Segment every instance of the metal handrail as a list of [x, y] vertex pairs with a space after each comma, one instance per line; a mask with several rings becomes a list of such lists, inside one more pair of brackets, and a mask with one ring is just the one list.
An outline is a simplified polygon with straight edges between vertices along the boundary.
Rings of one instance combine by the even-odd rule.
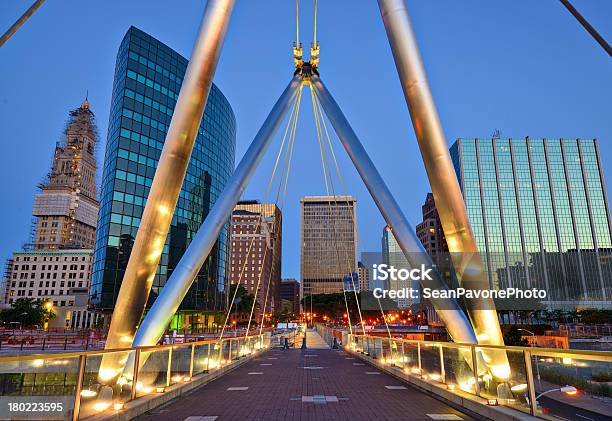
[[[363, 350], [369, 349], [371, 339], [383, 341], [388, 341], [391, 354], [391, 360], [393, 360], [393, 349], [398, 349], [400, 344], [404, 355], [406, 344], [416, 345], [417, 351], [418, 373], [422, 373], [421, 360], [421, 350], [425, 347], [439, 347], [439, 353], [441, 382], [446, 384], [443, 348], [446, 347], [458, 349], [469, 350], [471, 354], [471, 366], [475, 380], [479, 377], [477, 352], [487, 349], [493, 349], [511, 352], [520, 352], [522, 356], [526, 379], [529, 411], [532, 415], [537, 416], [538, 412], [534, 379], [531, 360], [535, 356], [537, 368], [538, 357], [543, 356], [566, 359], [570, 358], [612, 363], [612, 352], [607, 351], [576, 350], [515, 346], [483, 345], [468, 343], [462, 343], [394, 338], [365, 334], [349, 334], [349, 344], [359, 345], [359, 341]], [[474, 394], [480, 397], [480, 386], [478, 380], [474, 384]], [[332, 332], [332, 339], [334, 329], [324, 325], [318, 325], [327, 333]]]
[[[108, 349], [76, 352], [52, 354], [34, 354], [23, 356], [0, 357], [0, 364], [5, 363], [36, 360], [39, 359], [55, 359], [78, 358], [78, 369], [74, 395], [74, 405], [72, 409], [72, 421], [78, 421], [80, 417], [81, 407], [81, 395], [85, 373], [86, 362], [88, 357], [112, 353], [129, 352], [134, 352], [134, 364], [132, 376], [132, 385], [138, 384], [138, 380], [140, 368], [140, 358], [143, 351], [149, 352], [169, 350], [167, 374], [168, 380], [167, 386], [169, 386], [170, 376], [172, 368], [172, 356], [173, 350], [183, 348], [190, 348], [190, 354], [189, 377], [193, 377], [194, 373], [194, 358], [196, 346], [204, 345], [208, 345], [207, 353], [208, 355], [205, 373], [210, 370], [210, 345], [216, 345], [220, 344], [219, 351], [220, 360], [223, 349], [223, 343], [229, 343], [229, 358], [232, 359], [232, 342], [252, 339], [256, 341], [262, 340], [266, 334], [256, 334], [233, 337], [218, 338], [191, 342], [180, 344], [171, 344]], [[132, 401], [138, 398], [137, 391], [137, 387], [132, 387], [128, 401]]]
[[365, 337], [391, 340], [403, 343], [418, 344], [424, 344], [428, 346], [445, 346], [453, 348], [460, 348], [473, 347], [477, 349], [499, 349], [509, 351], [513, 351], [522, 352], [527, 351], [534, 355], [553, 357], [573, 356], [582, 355], [596, 361], [612, 362], [612, 351], [577, 350], [573, 349], [540, 348], [536, 347], [489, 345], [436, 341], [430, 341], [409, 339], [397, 338], [391, 338], [373, 335], [353, 334], [352, 337]]
[[170, 349], [174, 349], [186, 347], [215, 344], [226, 341], [230, 341], [243, 340], [249, 338], [257, 338], [263, 335], [255, 335], [231, 337], [226, 337], [221, 339], [211, 339], [207, 340], [190, 342], [181, 344], [169, 344], [119, 348], [69, 352], [65, 353], [43, 354], [35, 354], [0, 357], [0, 364], [10, 362], [26, 361], [44, 359], [76, 358], [83, 355], [87, 357], [112, 353], [129, 352], [138, 350], [143, 351], [154, 351]]

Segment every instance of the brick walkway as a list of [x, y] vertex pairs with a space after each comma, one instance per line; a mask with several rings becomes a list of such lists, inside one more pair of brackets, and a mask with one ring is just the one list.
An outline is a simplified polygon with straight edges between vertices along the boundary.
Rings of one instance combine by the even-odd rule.
[[270, 351], [226, 375], [167, 405], [142, 416], [140, 420], [162, 421], [169, 420], [175, 421], [274, 420], [413, 420], [452, 419], [474, 420], [466, 415], [431, 397], [409, 386], [342, 352], [329, 349], [311, 349], [304, 351], [294, 349], [286, 351]]

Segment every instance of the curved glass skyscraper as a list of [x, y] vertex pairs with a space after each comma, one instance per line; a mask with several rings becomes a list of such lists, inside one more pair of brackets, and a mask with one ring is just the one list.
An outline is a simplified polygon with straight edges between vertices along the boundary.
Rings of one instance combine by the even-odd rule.
[[[123, 39], [117, 57], [104, 165], [90, 298], [91, 305], [102, 311], [110, 312], [116, 300], [162, 148], [188, 61], [170, 48], [137, 28], [131, 27]], [[152, 304], [234, 170], [235, 140], [235, 117], [228, 101], [217, 87], [213, 84], [210, 94], [158, 269], [149, 298], [148, 307]], [[222, 295], [225, 289], [229, 231], [226, 227], [179, 309], [186, 313], [200, 312], [188, 324], [209, 323], [201, 313], [224, 310], [225, 302]]]

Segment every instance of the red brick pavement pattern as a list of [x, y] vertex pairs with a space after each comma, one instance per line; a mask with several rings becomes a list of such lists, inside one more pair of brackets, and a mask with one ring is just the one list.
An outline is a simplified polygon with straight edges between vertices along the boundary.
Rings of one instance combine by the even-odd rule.
[[[426, 394], [386, 374], [366, 375], [375, 370], [371, 365], [353, 366], [354, 359], [344, 359], [348, 356], [340, 351], [321, 349], [303, 351], [294, 349], [286, 351], [270, 351], [224, 376], [165, 406], [143, 415], [138, 420], [165, 421], [182, 421], [189, 416], [218, 416], [217, 421], [236, 420], [298, 420], [302, 421], [337, 420], [433, 420], [426, 414], [454, 414], [465, 420], [473, 419]], [[314, 395], [337, 396], [341, 401], [322, 403], [302, 402], [301, 397]], [[388, 390], [387, 385], [406, 386], [406, 390]], [[231, 387], [248, 387], [247, 391], [227, 391]], [[324, 369], [303, 369], [309, 366], [318, 366]], [[260, 375], [248, 375], [249, 372], [264, 372]], [[309, 358], [304, 355], [318, 355]]]

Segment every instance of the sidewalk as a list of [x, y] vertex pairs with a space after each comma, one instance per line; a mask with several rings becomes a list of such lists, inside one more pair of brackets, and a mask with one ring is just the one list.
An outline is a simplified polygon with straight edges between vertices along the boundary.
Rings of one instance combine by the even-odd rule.
[[308, 329], [306, 332], [306, 344], [308, 349], [330, 349], [329, 345], [320, 336], [315, 329]]

